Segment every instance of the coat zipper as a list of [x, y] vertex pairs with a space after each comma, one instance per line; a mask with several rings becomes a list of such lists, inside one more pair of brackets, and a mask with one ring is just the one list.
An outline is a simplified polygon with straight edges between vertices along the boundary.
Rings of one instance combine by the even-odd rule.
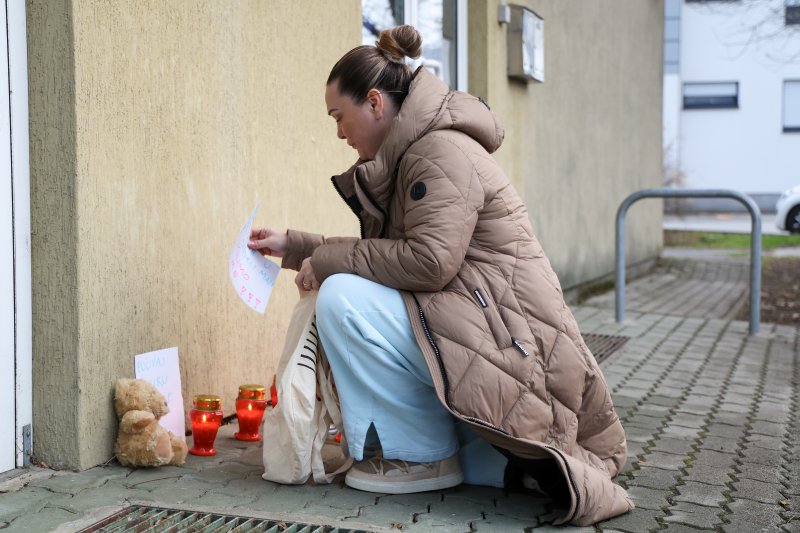
[[[389, 222], [388, 218], [389, 216], [387, 210], [380, 206], [375, 200], [370, 193], [359, 173], [357, 168], [354, 172], [356, 182], [359, 187], [366, 198], [383, 216], [384, 221], [382, 221], [379, 233], [378, 238], [386, 238], [386, 232]], [[364, 238], [363, 233], [363, 225], [362, 228], [362, 238]]]
[[[417, 306], [419, 316], [426, 338], [433, 349], [437, 360], [444, 384], [444, 391], [445, 401], [448, 407], [452, 409], [452, 405], [449, 396], [449, 385], [443, 362], [437, 345], [432, 336], [428, 327], [427, 322], [420, 304], [415, 295], [412, 293]], [[461, 415], [463, 419], [492, 429], [502, 434], [510, 436], [510, 433], [496, 426], [477, 418]]]
[[336, 181], [337, 176], [331, 177], [331, 181], [336, 191], [345, 204], [349, 207], [356, 217], [359, 223], [360, 233], [361, 239], [365, 239], [365, 233], [363, 221], [361, 215], [348, 200], [340, 189]]
[[[379, 233], [378, 238], [385, 238], [387, 235], [387, 231], [389, 224], [389, 210], [391, 206], [390, 201], [385, 209], [378, 204], [369, 192], [360, 175], [357, 168], [354, 171], [354, 177], [357, 184], [361, 189], [366, 198], [384, 217]], [[363, 221], [361, 215], [348, 200], [340, 189], [336, 181], [337, 176], [332, 176], [331, 180], [335, 189], [344, 202], [348, 205], [359, 221], [361, 240], [366, 238]], [[395, 185], [399, 168], [405, 153], [404, 151], [398, 158], [390, 181], [391, 186], [394, 187]], [[359, 206], [363, 209], [359, 201]], [[388, 196], [391, 198], [393, 193]]]
[[444, 395], [447, 406], [452, 408], [449, 396], [449, 387], [448, 380], [444, 365], [438, 347], [432, 337], [427, 324], [423, 311], [415, 294], [412, 292], [411, 294], [415, 301], [422, 326], [426, 337], [434, 352], [444, 384]]
[[512, 436], [510, 433], [500, 428], [480, 419], [472, 417], [461, 415], [463, 419], [469, 421], [478, 425], [484, 426], [494, 430], [507, 436]]

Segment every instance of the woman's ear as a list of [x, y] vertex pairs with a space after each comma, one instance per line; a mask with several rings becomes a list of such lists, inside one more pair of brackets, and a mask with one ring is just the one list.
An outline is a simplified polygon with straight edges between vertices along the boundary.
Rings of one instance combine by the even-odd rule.
[[377, 89], [373, 88], [374, 89], [370, 89], [367, 95], [367, 100], [370, 106], [370, 108], [376, 120], [380, 120], [384, 114], [385, 108], [384, 94]]

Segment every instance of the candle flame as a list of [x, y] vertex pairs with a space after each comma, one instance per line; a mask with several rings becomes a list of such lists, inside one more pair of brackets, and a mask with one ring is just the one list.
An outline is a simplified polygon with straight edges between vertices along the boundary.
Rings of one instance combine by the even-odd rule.
[[252, 404], [248, 403], [248, 411], [252, 411]]
[[202, 417], [202, 422], [205, 423], [206, 421], [206, 414], [203, 414]]

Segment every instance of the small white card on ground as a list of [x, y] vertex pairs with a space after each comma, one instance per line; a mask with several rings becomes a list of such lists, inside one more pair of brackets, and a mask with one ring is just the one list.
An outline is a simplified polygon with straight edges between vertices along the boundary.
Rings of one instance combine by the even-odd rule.
[[178, 347], [174, 347], [141, 354], [135, 356], [135, 375], [137, 379], [142, 379], [152, 384], [164, 395], [167, 400], [169, 412], [159, 420], [160, 425], [171, 432], [185, 442], [185, 423], [178, 355]]

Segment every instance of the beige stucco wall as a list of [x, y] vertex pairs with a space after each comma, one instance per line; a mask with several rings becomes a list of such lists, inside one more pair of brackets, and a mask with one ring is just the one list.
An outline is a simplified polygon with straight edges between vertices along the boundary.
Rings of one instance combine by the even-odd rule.
[[[496, 155], [526, 201], [534, 229], [566, 289], [606, 275], [614, 270], [614, 224], [617, 207], [627, 195], [639, 189], [661, 186], [661, 111], [663, 4], [660, 0], [534, 0], [513, 2], [530, 8], [545, 20], [545, 82], [517, 82], [506, 77], [507, 26], [497, 23], [498, 0], [470, 2], [469, 23], [470, 57], [469, 86], [472, 93], [484, 96], [506, 126], [506, 141]], [[652, 199], [635, 204], [627, 214], [627, 262], [631, 264], [655, 257], [660, 250], [661, 205]]]
[[[170, 346], [178, 346], [185, 404], [197, 393], [221, 394], [226, 414], [231, 414], [238, 383], [270, 382], [295, 294], [291, 272], [283, 272], [264, 316], [251, 311], [236, 296], [228, 278], [227, 261], [234, 238], [258, 200], [262, 205], [256, 223], [334, 234], [357, 234], [357, 223], [329, 184], [328, 176], [351, 165], [355, 154], [337, 138], [323, 101], [324, 82], [331, 65], [345, 51], [360, 42], [360, 0], [316, 3], [314, 9], [293, 0], [214, 2], [28, 0], [34, 334], [34, 455], [56, 467], [86, 468], [110, 459], [116, 426], [111, 400], [114, 380], [133, 375], [133, 355]], [[506, 142], [496, 155], [528, 203], [534, 227], [567, 288], [613, 271], [613, 225], [615, 208], [629, 192], [660, 183], [661, 2], [656, 0], [531, 0], [527, 4], [545, 19], [546, 83], [511, 83], [506, 75], [506, 27], [497, 23], [497, 0], [469, 1], [470, 91], [486, 98], [507, 126]], [[660, 209], [633, 207], [629, 217], [629, 262], [654, 256], [660, 246]]]
[[228, 256], [236, 235], [258, 201], [262, 202], [256, 223], [344, 234], [356, 234], [358, 226], [329, 183], [329, 176], [353, 163], [353, 152], [338, 138], [324, 105], [324, 85], [329, 69], [343, 52], [360, 43], [360, 1], [352, 0], [317, 3], [314, 8], [291, 0], [220, 2], [190, 1], [109, 2], [98, 0], [32, 0], [28, 2], [34, 293], [34, 454], [52, 466], [86, 468], [110, 459], [116, 427], [111, 401], [113, 384], [118, 377], [133, 377], [133, 355], [176, 345], [180, 355], [184, 400], [203, 392], [221, 394], [226, 415], [232, 413], [238, 383], [270, 382], [295, 294], [291, 272], [283, 272], [264, 316], [251, 311], [237, 297], [228, 278]]

